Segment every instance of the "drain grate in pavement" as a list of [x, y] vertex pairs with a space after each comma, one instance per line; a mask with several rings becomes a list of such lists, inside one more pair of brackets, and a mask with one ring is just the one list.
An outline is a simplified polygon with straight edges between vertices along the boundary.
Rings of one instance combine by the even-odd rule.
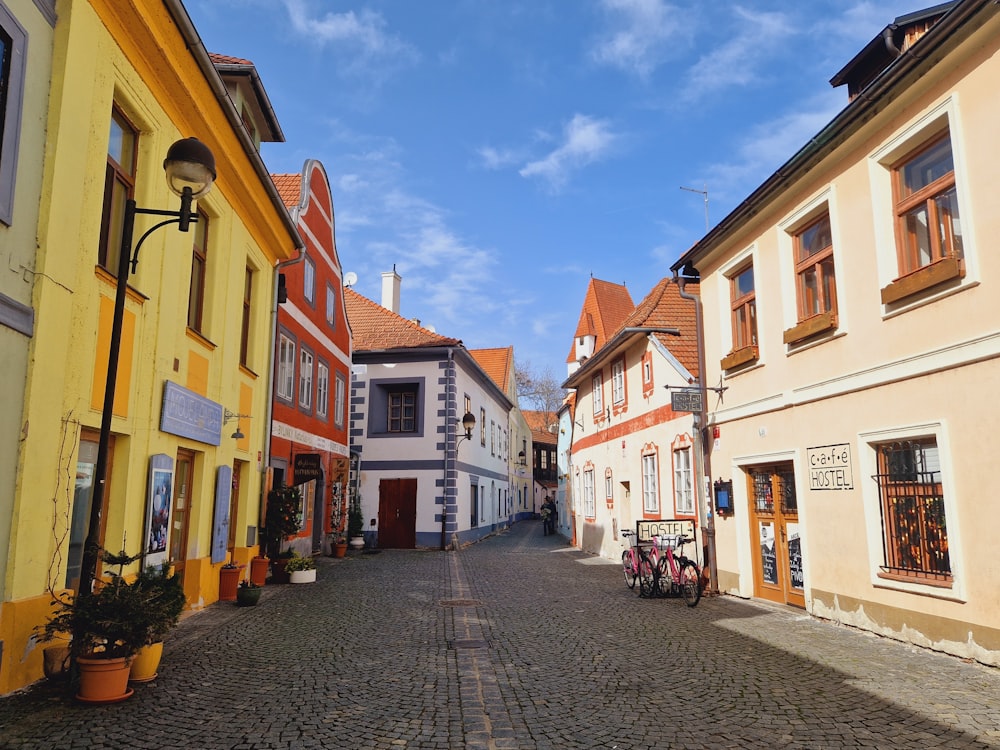
[[448, 607], [477, 606], [481, 604], [480, 600], [472, 599], [453, 599], [449, 600], [441, 600], [439, 605]]
[[449, 642], [449, 647], [453, 649], [475, 649], [488, 648], [490, 644], [487, 640], [479, 639], [469, 639], [465, 640], [456, 640]]

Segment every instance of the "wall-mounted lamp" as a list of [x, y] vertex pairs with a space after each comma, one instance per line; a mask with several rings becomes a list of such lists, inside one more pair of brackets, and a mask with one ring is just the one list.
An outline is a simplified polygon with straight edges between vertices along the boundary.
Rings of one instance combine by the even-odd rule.
[[[216, 178], [215, 160], [211, 150], [196, 138], [184, 138], [173, 143], [168, 150], [163, 166], [169, 189], [181, 198], [179, 211], [139, 208], [131, 197], [125, 201], [122, 220], [118, 262], [115, 303], [109, 342], [108, 363], [97, 458], [93, 479], [93, 489], [88, 530], [84, 547], [78, 595], [91, 595], [98, 562], [101, 519], [106, 483], [112, 416], [117, 379], [128, 277], [130, 272], [135, 273], [141, 245], [152, 232], [169, 224], [177, 224], [180, 231], [187, 232], [191, 223], [198, 221], [198, 214], [191, 211], [192, 202], [210, 191]], [[132, 250], [135, 215], [149, 215], [167, 217], [144, 232]]]
[[526, 466], [526, 454], [524, 450], [518, 452], [518, 466]]
[[472, 436], [472, 431], [476, 424], [476, 420], [474, 416], [471, 412], [467, 412], [463, 417], [461, 421], [462, 429], [464, 430], [465, 434], [459, 437], [458, 441], [456, 443], [456, 450], [463, 440], [471, 440]]
[[[252, 415], [235, 413], [231, 412], [227, 409], [224, 409], [224, 425], [234, 419], [238, 420], [244, 418], [251, 418]], [[231, 438], [239, 440], [245, 438], [245, 437], [240, 428], [239, 421], [237, 421], [237, 429], [231, 436]]]

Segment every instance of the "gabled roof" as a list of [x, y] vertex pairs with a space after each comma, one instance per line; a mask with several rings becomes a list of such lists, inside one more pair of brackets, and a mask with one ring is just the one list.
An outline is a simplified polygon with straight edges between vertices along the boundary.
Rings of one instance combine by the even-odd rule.
[[458, 339], [444, 337], [419, 325], [389, 310], [359, 294], [349, 287], [344, 287], [344, 298], [347, 315], [353, 336], [353, 348], [355, 352], [375, 351], [442, 346], [460, 346], [462, 342]]
[[468, 351], [486, 374], [507, 394], [514, 367], [514, 353], [513, 346], [500, 348], [472, 349]]
[[286, 207], [292, 208], [299, 205], [301, 198], [301, 190], [302, 174], [272, 174], [271, 177], [277, 189], [278, 193]]
[[557, 435], [549, 430], [549, 426], [553, 424], [558, 425], [558, 417], [554, 412], [536, 411], [521, 411], [528, 426], [531, 431], [533, 443], [539, 443], [549, 445], [556, 445], [557, 441]]
[[[669, 276], [660, 280], [601, 348], [563, 383], [563, 387], [574, 388], [596, 368], [601, 367], [608, 359], [624, 349], [637, 337], [644, 337], [652, 334], [694, 377], [698, 377], [697, 331], [694, 301], [681, 299], [679, 288]], [[699, 288], [698, 283], [688, 282], [685, 288], [687, 294], [697, 295]], [[667, 331], [676, 331], [678, 335]]]
[[[623, 320], [636, 308], [628, 290], [625, 286], [591, 277], [574, 337], [577, 338], [590, 335], [595, 337], [595, 351], [603, 345], [614, 331], [618, 329]], [[565, 362], [576, 362], [575, 340]]]
[[245, 59], [216, 53], [208, 53], [209, 58], [220, 76], [227, 85], [239, 86], [238, 81], [245, 80], [249, 85], [250, 90], [245, 94], [248, 104], [257, 111], [257, 120], [255, 124], [258, 129], [260, 140], [264, 142], [284, 142], [285, 138], [261, 79], [253, 62]]

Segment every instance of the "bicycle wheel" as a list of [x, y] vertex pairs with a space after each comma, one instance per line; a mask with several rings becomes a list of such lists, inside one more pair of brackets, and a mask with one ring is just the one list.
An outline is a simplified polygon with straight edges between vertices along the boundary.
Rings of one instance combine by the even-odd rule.
[[700, 572], [696, 564], [692, 561], [688, 561], [681, 566], [680, 574], [681, 588], [687, 606], [692, 607], [697, 605], [701, 597]]
[[637, 578], [637, 573], [634, 562], [634, 558], [629, 549], [622, 552], [622, 563], [625, 582], [630, 589], [634, 589]]
[[661, 596], [670, 596], [673, 592], [673, 583], [668, 559], [664, 556], [659, 559], [657, 573], [657, 579], [658, 591]]
[[639, 574], [640, 596], [646, 598], [653, 598], [656, 594], [657, 584], [654, 567], [646, 556], [642, 556], [639, 565]]

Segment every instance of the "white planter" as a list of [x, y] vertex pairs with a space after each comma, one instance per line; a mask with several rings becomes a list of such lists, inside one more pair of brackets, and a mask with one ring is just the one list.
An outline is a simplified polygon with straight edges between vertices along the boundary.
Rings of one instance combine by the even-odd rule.
[[363, 536], [358, 536], [350, 539], [349, 546], [353, 549], [362, 549], [365, 545], [365, 541]]
[[290, 571], [290, 583], [294, 584], [299, 583], [310, 583], [316, 581], [316, 569], [310, 569], [312, 570], [296, 571]]

